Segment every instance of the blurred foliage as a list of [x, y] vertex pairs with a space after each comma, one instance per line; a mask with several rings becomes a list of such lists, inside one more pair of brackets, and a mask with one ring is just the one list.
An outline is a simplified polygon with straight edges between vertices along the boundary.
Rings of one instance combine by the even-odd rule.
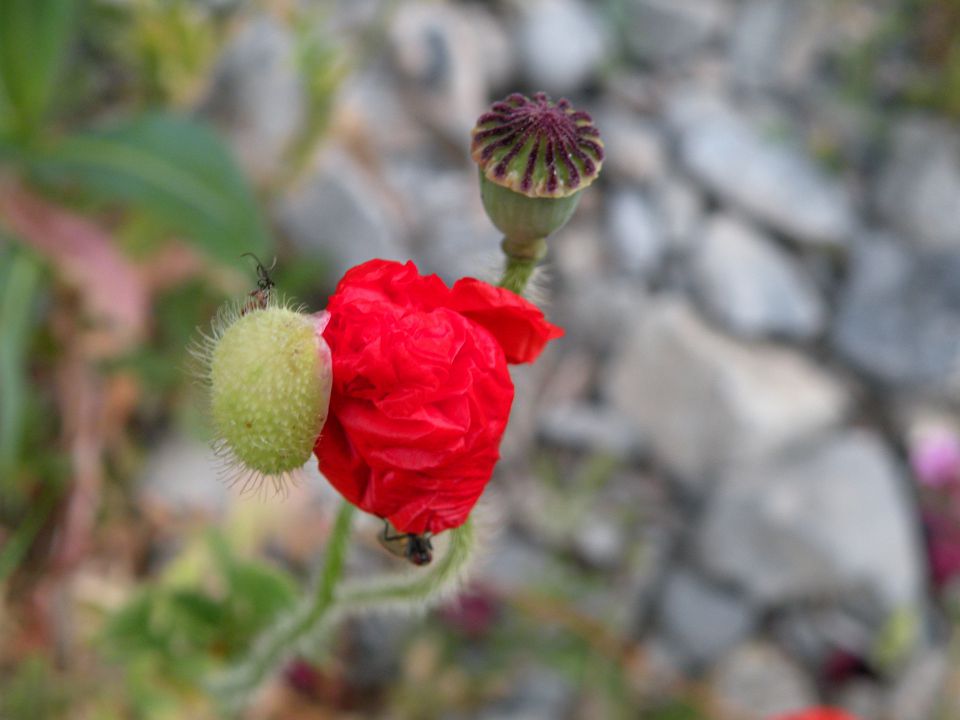
[[46, 293], [44, 282], [46, 274], [39, 258], [27, 250], [14, 246], [0, 247], [0, 387], [4, 388], [0, 396], [0, 533], [5, 526], [13, 529], [0, 547], [0, 583], [9, 576], [25, 555], [60, 495], [67, 476], [68, 465], [65, 457], [49, 444], [50, 433], [59, 428], [50, 426], [50, 419], [58, 417], [49, 394], [37, 391], [31, 377], [47, 377], [50, 371], [48, 355], [39, 348], [50, 341], [37, 322]]
[[128, 201], [171, 229], [180, 232], [211, 257], [225, 264], [238, 264], [240, 251], [266, 254], [271, 248], [264, 221], [248, 185], [223, 144], [211, 130], [185, 117], [149, 114], [141, 115], [107, 129], [77, 133], [57, 143], [30, 167], [46, 181], [61, 187], [79, 188], [90, 197], [108, 201]]
[[303, 82], [305, 98], [305, 116], [301, 128], [287, 150], [286, 174], [280, 185], [292, 182], [306, 169], [314, 148], [329, 127], [336, 92], [349, 70], [349, 65], [340, 45], [325, 29], [323, 18], [314, 7], [304, 6], [294, 15], [293, 26], [296, 32], [296, 54], [299, 72]]
[[0, 103], [0, 130], [21, 142], [29, 142], [43, 129], [62, 70], [62, 65], [73, 39], [71, 35], [76, 7], [75, 0], [48, 0], [44, 2], [29, 0], [4, 0], [0, 5], [0, 88], [4, 99]]
[[[21, 189], [60, 220], [89, 220], [100, 233], [87, 241], [112, 244], [107, 255], [128, 264], [148, 303], [147, 325], [136, 342], [109, 350], [93, 341], [101, 318], [87, 317], [82, 283], [98, 282], [96, 276], [77, 277], [56, 245], [14, 233], [15, 222], [0, 208], [0, 586], [5, 596], [0, 615], [7, 636], [0, 651], [0, 718], [95, 717], [200, 717], [187, 708], [202, 703], [203, 669], [244, 651], [251, 637], [295, 597], [293, 579], [263, 560], [239, 559], [237, 537], [210, 537], [202, 573], [139, 583], [139, 592], [114, 615], [98, 613], [94, 626], [103, 627], [93, 663], [68, 649], [69, 678], [51, 659], [60, 629], [51, 629], [58, 598], [57, 538], [62, 535], [77, 474], [68, 436], [63, 371], [79, 361], [98, 391], [121, 389], [117, 410], [95, 459], [112, 502], [94, 505], [94, 523], [114, 523], [108, 514], [135, 508], [137, 488], [130, 484], [148, 448], [160, 434], [196, 430], [202, 424], [186, 352], [190, 340], [230, 295], [242, 294], [253, 276], [244, 251], [270, 258], [276, 251], [257, 193], [222, 138], [195, 112], [224, 43], [250, 7], [178, 0], [0, 0], [0, 194], [10, 208]], [[306, 126], [289, 153], [288, 167], [299, 167], [326, 130], [336, 89], [346, 70], [340, 48], [307, 16], [295, 18], [307, 105]], [[329, 267], [318, 258], [281, 263], [274, 277], [283, 292], [299, 299], [323, 302]], [[69, 342], [89, 343], [96, 351], [68, 353]], [[108, 658], [118, 672], [102, 673]], [[81, 499], [99, 504], [99, 494]]]
[[158, 717], [156, 708], [179, 707], [182, 698], [192, 697], [199, 702], [202, 680], [215, 664], [232, 659], [246, 651], [251, 641], [282, 610], [291, 606], [296, 598], [297, 585], [289, 575], [260, 562], [238, 558], [223, 535], [214, 532], [207, 538], [208, 558], [201, 566], [202, 572], [185, 579], [174, 565], [155, 583], [148, 586], [107, 622], [102, 639], [106, 654], [116, 665], [128, 683], [130, 708], [141, 718]]
[[960, 119], [960, 0], [888, 0], [877, 27], [869, 40], [853, 50], [846, 61], [846, 70], [852, 92], [862, 98], [874, 98], [879, 94], [882, 98], [933, 110]]
[[[66, 130], [53, 111], [57, 110], [54, 90], [63, 75], [82, 75], [86, 71], [110, 76], [114, 67], [132, 65], [142, 73], [140, 87], [147, 88], [139, 104], [169, 102], [183, 92], [181, 85], [205, 79], [215, 47], [213, 29], [206, 40], [194, 39], [198, 26], [192, 2], [141, 0], [130, 3], [123, 15], [103, 3], [88, 5], [71, 0], [36, 3], [31, 0], [4, 0], [0, 7], [0, 159], [6, 157], [23, 176], [70, 203], [105, 202], [150, 214], [166, 231], [175, 232], [221, 263], [238, 265], [241, 252], [269, 253], [273, 246], [253, 192], [219, 136], [187, 114], [139, 113], [103, 125], [98, 117], [97, 127]], [[71, 51], [92, 41], [82, 33], [106, 34], [96, 15], [105, 7], [112, 18], [111, 37], [126, 38], [116, 56], [80, 54], [81, 63], [63, 67]], [[96, 108], [73, 108], [72, 115], [94, 116]], [[128, 55], [140, 53], [149, 59], [131, 63]], [[93, 94], [91, 102], [103, 100]], [[73, 21], [82, 12], [82, 22]], [[190, 49], [202, 44], [205, 50]]]
[[51, 720], [64, 717], [69, 708], [69, 694], [61, 679], [46, 659], [38, 654], [25, 659], [16, 669], [12, 677], [6, 682], [0, 695], [0, 718], [7, 720]]
[[209, 79], [211, 68], [224, 33], [223, 23], [217, 21], [208, 5], [190, 0], [133, 0], [124, 9], [129, 32], [111, 32], [106, 34], [123, 65], [132, 69], [139, 81], [135, 84], [135, 91], [146, 106], [159, 104], [186, 107], [196, 101]]

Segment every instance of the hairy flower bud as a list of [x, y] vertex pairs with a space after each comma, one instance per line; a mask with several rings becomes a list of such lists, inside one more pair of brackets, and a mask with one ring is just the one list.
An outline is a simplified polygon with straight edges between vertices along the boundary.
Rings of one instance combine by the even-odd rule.
[[602, 139], [588, 112], [574, 110], [565, 98], [555, 104], [543, 93], [537, 93], [531, 98], [515, 93], [494, 104], [478, 120], [472, 134], [471, 154], [480, 169], [482, 199], [488, 215], [515, 250], [522, 252], [522, 246], [544, 238], [564, 225], [575, 210], [580, 191], [591, 184], [598, 176], [604, 156]]
[[269, 303], [266, 307], [230, 313], [215, 323], [213, 336], [205, 338], [205, 360], [210, 391], [212, 420], [219, 435], [218, 448], [226, 455], [229, 465], [240, 465], [253, 482], [264, 476], [281, 477], [301, 467], [310, 456], [327, 416], [332, 380], [331, 352], [321, 335], [329, 317], [326, 313], [310, 315]]

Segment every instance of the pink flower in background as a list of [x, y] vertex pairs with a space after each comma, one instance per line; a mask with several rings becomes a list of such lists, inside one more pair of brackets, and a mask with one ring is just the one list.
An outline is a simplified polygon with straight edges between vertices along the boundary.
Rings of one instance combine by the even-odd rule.
[[953, 431], [942, 428], [923, 436], [911, 446], [910, 459], [916, 480], [923, 488], [921, 508], [931, 578], [936, 588], [943, 588], [960, 575], [960, 439]]
[[944, 587], [960, 574], [960, 524], [952, 517], [943, 513], [935, 513], [928, 511], [923, 513], [923, 525], [926, 536], [931, 575], [934, 583], [938, 588]]
[[940, 432], [921, 439], [911, 450], [911, 464], [917, 480], [926, 487], [941, 488], [960, 483], [960, 441], [955, 434], [945, 432]]

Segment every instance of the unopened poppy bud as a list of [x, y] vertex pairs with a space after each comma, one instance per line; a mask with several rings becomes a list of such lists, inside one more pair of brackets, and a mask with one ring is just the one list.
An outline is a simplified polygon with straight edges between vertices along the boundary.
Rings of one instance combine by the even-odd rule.
[[301, 467], [309, 458], [327, 416], [332, 380], [330, 351], [321, 335], [329, 318], [327, 313], [309, 315], [270, 303], [265, 307], [235, 312], [217, 322], [212, 337], [207, 338], [207, 368], [211, 394], [212, 419], [220, 438], [219, 444], [230, 464], [238, 464], [256, 479], [263, 476], [281, 477]]
[[594, 181], [599, 173], [604, 158], [603, 143], [589, 113], [575, 110], [565, 98], [554, 104], [544, 93], [537, 93], [531, 98], [515, 93], [494, 104], [478, 120], [472, 132], [471, 154], [480, 169], [482, 199], [487, 213], [494, 225], [503, 232], [511, 255], [535, 257], [543, 251], [541, 240], [564, 225], [575, 210], [580, 192]]

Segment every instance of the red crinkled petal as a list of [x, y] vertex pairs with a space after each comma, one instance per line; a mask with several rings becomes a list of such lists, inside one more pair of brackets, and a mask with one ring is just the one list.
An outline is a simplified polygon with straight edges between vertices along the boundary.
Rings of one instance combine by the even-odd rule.
[[405, 263], [378, 259], [374, 259], [361, 264], [347, 271], [339, 283], [327, 309], [332, 313], [337, 305], [358, 302], [388, 302], [404, 309], [429, 310], [450, 305], [450, 290], [438, 275], [420, 275], [412, 260]]
[[487, 329], [497, 340], [503, 349], [508, 362], [512, 364], [533, 362], [549, 341], [563, 336], [563, 329], [548, 322], [539, 308], [520, 296], [506, 289], [493, 286], [472, 278], [465, 278], [456, 282], [452, 290], [452, 308]]
[[463, 524], [491, 476], [499, 455], [499, 444], [509, 416], [514, 392], [506, 362], [529, 362], [539, 354], [546, 342], [563, 332], [546, 321], [538, 308], [514, 294], [471, 279], [458, 282], [451, 291], [437, 276], [421, 276], [413, 265], [375, 259], [347, 272], [329, 303], [330, 322], [323, 333], [333, 356], [333, 385], [329, 418], [315, 448], [321, 470], [346, 499], [367, 512], [389, 519], [399, 532], [434, 533]]

